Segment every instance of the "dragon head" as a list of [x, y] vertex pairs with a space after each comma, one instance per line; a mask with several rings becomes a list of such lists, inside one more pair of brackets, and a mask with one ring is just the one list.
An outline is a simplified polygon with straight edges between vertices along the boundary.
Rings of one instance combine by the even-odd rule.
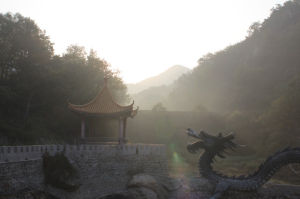
[[234, 149], [238, 145], [231, 141], [235, 138], [234, 137], [233, 133], [223, 136], [221, 132], [216, 136], [211, 135], [203, 131], [200, 131], [200, 133], [198, 133], [189, 128], [187, 130], [187, 134], [192, 137], [201, 140], [187, 146], [188, 151], [194, 154], [197, 150], [201, 149], [205, 149], [203, 150], [214, 153], [223, 158], [222, 152], [223, 152], [227, 149]]

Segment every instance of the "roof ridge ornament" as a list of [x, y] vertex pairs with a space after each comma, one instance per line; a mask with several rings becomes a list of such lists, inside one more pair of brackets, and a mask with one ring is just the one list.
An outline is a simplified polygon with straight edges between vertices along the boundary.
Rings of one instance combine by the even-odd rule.
[[136, 115], [137, 111], [133, 109], [134, 100], [131, 105], [123, 106], [121, 105], [116, 102], [115, 102], [107, 85], [108, 83], [108, 79], [111, 77], [105, 76], [104, 77], [104, 85], [102, 89], [91, 101], [85, 104], [79, 105], [72, 104], [68, 102], [69, 107], [71, 111], [80, 114], [88, 115], [101, 116], [113, 116], [113, 117], [122, 115], [123, 116], [131, 117]]

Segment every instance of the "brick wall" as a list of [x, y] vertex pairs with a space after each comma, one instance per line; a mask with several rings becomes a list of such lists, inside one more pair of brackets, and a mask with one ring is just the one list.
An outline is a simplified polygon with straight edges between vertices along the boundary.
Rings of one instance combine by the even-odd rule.
[[[140, 172], [149, 174], [157, 178], [168, 175], [166, 155], [166, 150], [164, 145], [143, 144], [128, 144], [123, 146], [117, 145], [63, 145], [9, 146], [4, 146], [0, 148], [0, 194], [9, 193], [14, 193], [25, 188], [31, 187], [37, 189], [46, 191], [60, 198], [73, 198], [88, 199], [125, 190], [127, 183], [132, 175]], [[66, 156], [79, 173], [80, 188], [74, 192], [66, 192], [49, 186], [45, 186], [43, 182], [42, 159], [42, 154], [47, 150], [51, 155], [64, 150]]]

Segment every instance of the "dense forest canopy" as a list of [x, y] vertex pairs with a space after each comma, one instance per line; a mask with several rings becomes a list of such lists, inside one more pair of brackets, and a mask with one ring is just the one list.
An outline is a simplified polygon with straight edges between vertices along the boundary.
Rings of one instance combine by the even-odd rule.
[[[255, 22], [250, 26], [245, 40], [215, 53], [210, 53], [199, 59], [198, 66], [171, 85], [166, 87], [151, 88], [142, 99], [157, 100], [152, 108], [155, 114], [172, 110], [194, 111], [203, 113], [202, 118], [213, 118], [212, 114], [224, 123], [224, 131], [235, 131], [243, 142], [267, 153], [283, 145], [295, 145], [299, 143], [300, 95], [300, 0], [293, 0], [272, 9], [270, 17], [261, 22]], [[30, 19], [17, 14], [0, 14], [0, 133], [3, 138], [1, 144], [38, 143], [65, 141], [72, 142], [78, 131], [80, 124], [77, 117], [72, 114], [67, 108], [67, 101], [76, 104], [82, 104], [92, 99], [103, 85], [105, 75], [110, 77], [109, 85], [117, 102], [123, 103], [127, 101], [126, 87], [116, 72], [112, 71], [109, 63], [98, 57], [95, 51], [86, 52], [84, 47], [74, 45], [69, 47], [63, 55], [56, 55], [49, 37]], [[152, 135], [154, 142], [160, 138]], [[204, 129], [210, 129], [210, 126], [203, 126]], [[165, 129], [171, 129], [168, 125]]]
[[175, 82], [172, 86], [172, 90], [166, 98], [161, 100], [168, 110], [182, 110], [199, 111], [199, 106], [201, 111], [209, 111], [222, 115], [227, 122], [228, 129], [239, 133], [246, 143], [256, 143], [255, 148], [259, 147], [267, 153], [285, 145], [295, 145], [299, 143], [300, 139], [299, 133], [300, 125], [299, 121], [300, 117], [300, 44], [300, 0], [294, 0], [287, 2], [272, 9], [270, 17], [266, 19], [261, 23], [257, 21], [250, 26], [247, 37], [242, 41], [225, 49], [215, 53], [210, 53], [199, 59], [197, 67], [190, 73], [184, 75]]
[[83, 47], [74, 45], [68, 47], [65, 53], [61, 56], [54, 53], [53, 46], [48, 36], [36, 25], [34, 21], [19, 14], [0, 14], [0, 127], [0, 132], [3, 144], [34, 143], [39, 143], [62, 140], [71, 141], [78, 131], [79, 120], [67, 109], [67, 101], [77, 104], [82, 104], [92, 99], [97, 93], [103, 85], [105, 76], [110, 78], [109, 85], [117, 102], [123, 103], [127, 101], [126, 87], [116, 72], [112, 71], [108, 62], [98, 57], [95, 51], [91, 50], [88, 55]]
[[[244, 148], [239, 148], [230, 161], [238, 165], [233, 174], [253, 168], [253, 163], [258, 164], [261, 158], [287, 146], [300, 146], [300, 26], [300, 0], [291, 0], [272, 9], [270, 16], [262, 22], [254, 22], [250, 27], [244, 40], [215, 53], [209, 53], [199, 59], [197, 67], [182, 76], [171, 85], [152, 87], [132, 96], [138, 101], [151, 108], [147, 111], [141, 111], [133, 120], [129, 120], [127, 136], [130, 142], [158, 143], [167, 145], [169, 162], [171, 167], [190, 165], [197, 165], [195, 157], [187, 152], [186, 145], [189, 140], [184, 132], [184, 128], [193, 128], [198, 131], [202, 128], [210, 133], [227, 132], [236, 132], [236, 142], [248, 146]], [[75, 143], [79, 136], [80, 126], [79, 118], [68, 110], [67, 103], [82, 104], [91, 100], [103, 86], [104, 77], [109, 77], [109, 87], [118, 103], [126, 103], [129, 99], [127, 89], [119, 75], [111, 69], [110, 64], [105, 60], [100, 58], [95, 51], [86, 52], [84, 47], [76, 45], [70, 45], [62, 55], [55, 54], [51, 40], [31, 19], [18, 14], [0, 14], [0, 145], [40, 144], [59, 143]], [[253, 161], [246, 165], [242, 160], [248, 161], [249, 156]], [[221, 170], [226, 168], [226, 164], [219, 164]], [[295, 175], [284, 175], [288, 180]], [[230, 165], [229, 171], [235, 166]]]
[[165, 103], [168, 104], [169, 109], [192, 110], [200, 104], [215, 112], [226, 113], [234, 111], [264, 111], [275, 100], [284, 94], [288, 87], [290, 82], [299, 75], [300, 69], [299, 65], [300, 61], [299, 52], [300, 54], [300, 1], [288, 1], [282, 6], [279, 5], [273, 9], [270, 17], [265, 20], [261, 23], [257, 22], [253, 23], [249, 28], [248, 35], [245, 40], [239, 43], [228, 47], [223, 50], [213, 54], [209, 54], [199, 59], [198, 65], [191, 74], [185, 75], [175, 83], [175, 87], [168, 98]]

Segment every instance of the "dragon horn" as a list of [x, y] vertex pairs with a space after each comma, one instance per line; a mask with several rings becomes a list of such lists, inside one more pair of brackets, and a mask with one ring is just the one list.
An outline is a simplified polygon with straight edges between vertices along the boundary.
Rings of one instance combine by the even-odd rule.
[[234, 133], [230, 133], [227, 135], [222, 137], [223, 140], [229, 140], [234, 139], [235, 136]]

